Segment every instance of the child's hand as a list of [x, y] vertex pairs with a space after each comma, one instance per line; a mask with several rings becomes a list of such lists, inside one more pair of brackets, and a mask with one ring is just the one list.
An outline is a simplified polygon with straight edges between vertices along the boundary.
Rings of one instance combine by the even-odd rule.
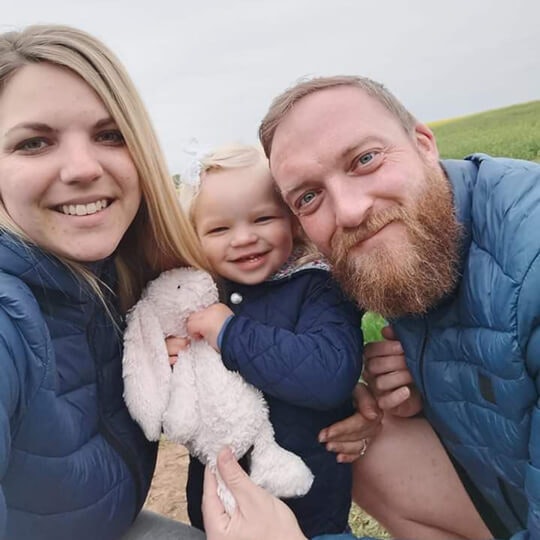
[[186, 349], [189, 345], [189, 339], [174, 336], [170, 336], [166, 338], [166, 346], [171, 367], [173, 367], [177, 361], [179, 352]]
[[204, 339], [219, 353], [219, 349], [217, 343], [217, 339], [220, 331], [227, 318], [233, 314], [232, 310], [224, 304], [220, 303], [216, 303], [203, 310], [194, 313], [188, 318], [187, 325], [188, 334], [195, 339]]

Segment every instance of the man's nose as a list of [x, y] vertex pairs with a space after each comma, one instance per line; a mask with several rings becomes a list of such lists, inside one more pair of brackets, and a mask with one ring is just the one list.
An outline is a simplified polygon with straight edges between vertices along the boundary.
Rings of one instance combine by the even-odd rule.
[[61, 181], [66, 183], [85, 182], [91, 182], [102, 176], [103, 172], [103, 168], [92, 145], [91, 141], [79, 140], [72, 140], [64, 144], [61, 157], [63, 161], [61, 166], [60, 177]]
[[335, 215], [336, 226], [340, 228], [347, 229], [358, 227], [364, 220], [367, 214], [373, 206], [373, 197], [368, 194], [366, 189], [361, 185], [362, 179], [357, 177], [353, 178], [346, 177], [336, 179], [329, 183], [328, 189]]

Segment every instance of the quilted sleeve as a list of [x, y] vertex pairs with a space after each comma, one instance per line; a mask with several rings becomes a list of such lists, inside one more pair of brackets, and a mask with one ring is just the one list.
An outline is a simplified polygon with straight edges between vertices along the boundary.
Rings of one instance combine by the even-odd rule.
[[265, 393], [292, 404], [323, 410], [335, 407], [349, 398], [359, 377], [361, 368], [362, 336], [360, 325], [361, 314], [351, 303], [345, 300], [342, 293], [326, 273], [317, 273], [303, 298], [303, 303], [297, 307], [297, 321], [293, 331], [263, 324], [243, 316], [235, 316], [227, 326], [223, 339], [222, 358], [227, 368], [238, 371], [250, 383]]
[[18, 376], [14, 364], [11, 352], [6, 344], [4, 330], [4, 320], [0, 311], [0, 425], [0, 539], [4, 539], [6, 534], [7, 520], [7, 510], [5, 497], [2, 486], [4, 477], [6, 473], [9, 461], [11, 444], [11, 430], [10, 425], [11, 419], [15, 413], [16, 405], [19, 400], [19, 391]]

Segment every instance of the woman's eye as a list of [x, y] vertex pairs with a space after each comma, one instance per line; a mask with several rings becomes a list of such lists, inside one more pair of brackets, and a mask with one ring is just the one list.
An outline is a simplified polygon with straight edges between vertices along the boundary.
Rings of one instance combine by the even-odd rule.
[[42, 137], [34, 137], [23, 141], [19, 143], [15, 146], [15, 150], [24, 152], [25, 153], [37, 153], [42, 150], [46, 148], [48, 145], [47, 141]]
[[99, 142], [103, 142], [108, 144], [121, 146], [125, 144], [125, 140], [123, 136], [119, 130], [110, 130], [99, 133], [96, 138]]

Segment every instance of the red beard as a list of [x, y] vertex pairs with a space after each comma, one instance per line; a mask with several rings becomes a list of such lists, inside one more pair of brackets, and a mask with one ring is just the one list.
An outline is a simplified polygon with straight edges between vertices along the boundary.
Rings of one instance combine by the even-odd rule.
[[[357, 229], [337, 232], [332, 239], [332, 252], [330, 258], [335, 276], [345, 291], [362, 307], [390, 318], [411, 314], [422, 314], [455, 288], [458, 277], [458, 248], [461, 235], [461, 228], [455, 216], [452, 195], [448, 181], [440, 169], [425, 166], [425, 189], [413, 206], [396, 206], [369, 216]], [[408, 242], [397, 245], [393, 243], [379, 246], [364, 253], [349, 254], [352, 249], [391, 222], [401, 222], [407, 230]]]

